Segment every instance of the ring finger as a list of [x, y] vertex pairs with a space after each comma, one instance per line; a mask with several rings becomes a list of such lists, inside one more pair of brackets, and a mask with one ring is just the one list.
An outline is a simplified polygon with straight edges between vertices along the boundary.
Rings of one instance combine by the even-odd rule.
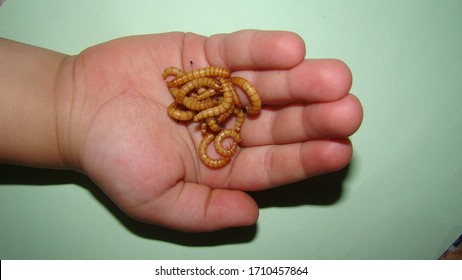
[[249, 146], [279, 144], [284, 144], [308, 141], [316, 139], [337, 138], [346, 138], [353, 134], [359, 127], [362, 119], [362, 110], [359, 101], [354, 95], [349, 94], [341, 99], [333, 102], [309, 104], [293, 104], [280, 107], [274, 107], [264, 108], [258, 116], [246, 119], [241, 131], [244, 146]]

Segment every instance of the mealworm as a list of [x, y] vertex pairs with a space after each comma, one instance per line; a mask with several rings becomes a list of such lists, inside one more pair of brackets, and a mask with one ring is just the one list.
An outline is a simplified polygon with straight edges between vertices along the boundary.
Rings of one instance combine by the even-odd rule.
[[205, 90], [206, 92], [206, 88], [202, 87], [198, 88], [197, 91], [198, 96], [201, 95]]
[[220, 100], [218, 99], [212, 99], [204, 100], [200, 101], [195, 99], [196, 98], [185, 97], [182, 104], [187, 108], [196, 111], [200, 111], [211, 108], [220, 104]]
[[239, 77], [231, 77], [230, 79], [232, 83], [240, 87], [246, 94], [249, 97], [251, 105], [250, 104], [246, 106], [246, 111], [250, 114], [254, 114], [258, 113], [261, 109], [262, 105], [261, 98], [255, 88], [250, 82], [243, 78]]
[[210, 143], [214, 140], [215, 136], [216, 135], [210, 134], [209, 134], [204, 137], [199, 145], [198, 152], [200, 160], [207, 166], [211, 167], [212, 168], [217, 168], [221, 167], [225, 165], [229, 162], [230, 158], [231, 157], [221, 157], [217, 159], [213, 158], [211, 158], [208, 154], [207, 149]]
[[233, 103], [230, 108], [225, 112], [219, 116], [217, 118], [218, 123], [222, 123], [223, 122], [233, 113], [236, 106]]
[[230, 72], [228, 69], [220, 67], [215, 66], [211, 66], [209, 67], [201, 68], [197, 69], [184, 73], [181, 75], [168, 82], [167, 83], [168, 87], [174, 87], [182, 85], [192, 80], [203, 77], [207, 77], [211, 76], [218, 77], [226, 77], [226, 78], [230, 76]]
[[177, 104], [178, 103], [182, 103], [185, 96], [192, 90], [196, 88], [203, 87], [207, 87], [211, 88], [215, 90], [220, 90], [221, 86], [220, 82], [214, 79], [206, 77], [202, 77], [190, 81], [183, 85], [180, 89], [176, 97]]
[[204, 121], [201, 122], [201, 131], [202, 135], [206, 135], [211, 133], [209, 132], [215, 133], [219, 132], [222, 128], [217, 122], [215, 118], [209, 118]]
[[217, 121], [217, 119], [213, 117], [209, 118], [207, 118], [206, 121], [207, 127], [213, 132], [217, 132], [221, 130], [221, 128]]
[[171, 118], [182, 121], [186, 121], [191, 120], [194, 116], [194, 111], [188, 111], [182, 110], [177, 108], [178, 104], [175, 102], [173, 102], [169, 107], [168, 105], [167, 112], [168, 114]]
[[[220, 168], [229, 163], [231, 156], [236, 155], [241, 138], [239, 134], [244, 121], [246, 113], [255, 114], [261, 110], [262, 104], [261, 98], [252, 84], [243, 78], [237, 77], [231, 77], [228, 69], [214, 66], [193, 70], [185, 73], [180, 68], [171, 66], [165, 69], [162, 74], [163, 78], [167, 80], [168, 76], [175, 76], [166, 82], [169, 90], [175, 100], [167, 109], [168, 115], [175, 120], [186, 121], [192, 120], [200, 123], [200, 129], [203, 136], [198, 148], [198, 154], [201, 161], [210, 168]], [[239, 87], [248, 97], [250, 103], [243, 108], [241, 104], [240, 97], [235, 87]], [[220, 157], [212, 158], [206, 151], [213, 140], [216, 153]], [[235, 120], [234, 128], [225, 128], [222, 124], [230, 118], [233, 113]], [[230, 144], [225, 147], [224, 142], [226, 138], [232, 138]]]
[[233, 100], [232, 85], [229, 81], [225, 79], [221, 79], [223, 89], [223, 98], [222, 102], [218, 106], [204, 110], [195, 115], [193, 120], [196, 121], [200, 121], [200, 120], [212, 117], [216, 117], [224, 113], [230, 108], [233, 103]]
[[238, 132], [240, 132], [240, 130], [243, 124], [245, 116], [244, 109], [243, 111], [241, 107], [235, 107], [234, 112], [235, 116], [236, 114], [236, 119], [234, 129], [235, 130]]
[[178, 93], [179, 89], [177, 88], [169, 88], [169, 90], [172, 96], [176, 99], [176, 97]]
[[[219, 154], [224, 157], [230, 157], [236, 153], [237, 149], [237, 142], [241, 142], [241, 138], [237, 131], [233, 129], [225, 129], [220, 131], [217, 135], [214, 140], [214, 145], [217, 152]], [[223, 142], [225, 138], [229, 138], [229, 137], [234, 139], [233, 143], [227, 148], [223, 148]]]
[[207, 127], [208, 127], [207, 123], [204, 121], [202, 121], [201, 124], [201, 131], [202, 135], [207, 135], [208, 133]]
[[234, 87], [231, 86], [231, 88], [233, 95], [233, 100], [235, 105], [240, 107], [241, 106], [241, 102], [239, 94], [237, 92]]
[[177, 77], [178, 76], [183, 74], [183, 70], [177, 67], [172, 66], [165, 69], [162, 74], [162, 75], [165, 80], [168, 76], [173, 75]]
[[209, 89], [200, 88], [204, 90], [200, 91], [198, 89], [198, 94], [197, 99], [200, 100], [206, 99], [215, 95], [219, 92], [218, 91], [213, 89], [214, 88], [207, 88]]

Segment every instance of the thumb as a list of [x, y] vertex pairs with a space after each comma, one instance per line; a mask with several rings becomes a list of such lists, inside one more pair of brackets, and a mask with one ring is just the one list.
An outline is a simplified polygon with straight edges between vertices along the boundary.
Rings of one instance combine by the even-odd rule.
[[258, 216], [258, 207], [255, 201], [247, 194], [239, 190], [213, 189], [204, 185], [192, 183], [180, 182], [157, 197], [147, 201], [143, 204], [129, 210], [128, 214], [145, 222], [158, 224], [166, 227], [188, 232], [199, 232], [214, 231], [230, 227], [248, 226], [256, 223]]

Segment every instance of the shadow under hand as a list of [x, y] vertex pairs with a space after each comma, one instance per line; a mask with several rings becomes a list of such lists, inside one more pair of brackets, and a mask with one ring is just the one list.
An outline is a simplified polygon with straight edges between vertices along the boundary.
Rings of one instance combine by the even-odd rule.
[[343, 182], [346, 178], [350, 168], [350, 164], [348, 166], [336, 172], [310, 178], [284, 186], [251, 193], [250, 194], [256, 201], [260, 208], [273, 207], [286, 207], [302, 205], [328, 205], [336, 203], [341, 198]]
[[227, 244], [251, 242], [256, 234], [256, 225], [246, 227], [225, 229], [220, 231], [207, 233], [187, 233], [173, 230], [159, 226], [140, 222], [132, 218], [126, 214], [93, 182], [86, 175], [70, 170], [46, 169], [27, 167], [14, 165], [0, 164], [0, 187], [3, 185], [20, 185], [43, 186], [67, 184], [74, 184], [82, 187], [87, 190], [118, 219], [118, 221], [133, 233], [143, 238], [159, 240], [172, 243], [188, 246], [211, 246]]
[[[244, 243], [252, 241], [256, 235], [257, 225], [246, 227], [225, 229], [216, 232], [204, 233], [185, 233], [150, 224], [139, 222], [125, 214], [121, 209], [116, 206], [104, 192], [86, 176], [80, 173], [68, 170], [43, 169], [11, 165], [0, 164], [0, 185], [18, 185], [16, 184], [47, 186], [45, 185], [75, 184], [85, 188], [102, 204], [131, 232], [143, 238], [152, 239], [188, 246], [213, 246], [227, 244]], [[287, 207], [306, 204], [327, 205], [335, 203], [341, 196], [343, 181], [347, 175], [349, 167], [347, 167], [337, 172], [319, 176], [285, 186], [268, 190], [250, 193], [261, 208], [270, 207]]]

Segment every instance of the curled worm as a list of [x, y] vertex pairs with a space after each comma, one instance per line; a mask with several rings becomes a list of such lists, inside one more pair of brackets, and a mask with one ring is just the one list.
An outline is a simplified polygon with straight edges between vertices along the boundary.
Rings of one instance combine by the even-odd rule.
[[[241, 142], [241, 138], [238, 132], [233, 129], [222, 129], [217, 135], [214, 140], [214, 145], [217, 152], [219, 154], [224, 157], [229, 157], [235, 154], [236, 153], [238, 144], [237, 143]], [[225, 138], [233, 138], [234, 140], [232, 144], [227, 148], [223, 147], [223, 142]]]
[[193, 119], [194, 115], [194, 111], [187, 111], [176, 108], [178, 107], [178, 103], [174, 102], [169, 106], [168, 105], [167, 111], [168, 115], [175, 120], [186, 121]]
[[226, 112], [232, 106], [233, 102], [233, 96], [232, 85], [229, 81], [225, 79], [221, 79], [222, 84], [223, 98], [222, 102], [217, 106], [206, 110], [204, 110], [194, 116], [194, 121], [200, 121], [204, 119], [212, 117], [216, 117]]
[[168, 76], [172, 75], [176, 77], [183, 74], [183, 70], [177, 67], [172, 66], [165, 69], [162, 74], [162, 75], [165, 80]]
[[167, 83], [168, 87], [176, 87], [198, 78], [211, 76], [218, 77], [229, 77], [230, 73], [228, 69], [220, 67], [215, 66], [211, 66], [209, 67], [208, 67], [197, 69], [184, 73], [181, 75], [168, 82]]
[[227, 120], [229, 116], [233, 113], [236, 106], [233, 103], [230, 108], [224, 113], [217, 117], [217, 121], [218, 123], [222, 123], [226, 120]]
[[207, 118], [205, 122], [206, 122], [208, 128], [213, 132], [219, 132], [221, 129], [220, 125], [218, 123], [217, 119], [213, 117], [209, 118]]
[[246, 106], [246, 111], [250, 114], [256, 114], [261, 110], [262, 104], [261, 99], [255, 88], [250, 82], [243, 78], [239, 77], [231, 77], [231, 82], [236, 85], [240, 87], [246, 94], [249, 98], [251, 104], [250, 104]]
[[177, 97], [176, 95], [176, 100], [178, 103], [182, 103], [186, 95], [192, 90], [196, 88], [204, 87], [208, 87], [217, 90], [221, 88], [221, 84], [217, 80], [210, 78], [206, 77], [202, 77], [190, 81], [183, 85], [178, 92]]
[[[201, 161], [210, 168], [219, 168], [228, 164], [232, 156], [236, 154], [241, 138], [239, 133], [245, 119], [246, 113], [256, 114], [261, 110], [262, 101], [254, 86], [244, 78], [236, 77], [230, 77], [229, 69], [213, 66], [207, 67], [185, 72], [180, 68], [171, 66], [165, 69], [162, 74], [167, 84], [168, 89], [175, 100], [167, 109], [168, 115], [173, 119], [181, 121], [195, 121], [200, 123], [200, 130], [203, 136], [198, 148], [198, 154]], [[237, 92], [236, 87], [240, 88], [248, 97], [251, 103], [242, 108], [239, 94]], [[208, 149], [212, 140], [218, 158], [212, 158], [208, 153]], [[234, 128], [225, 128], [229, 119], [235, 117]], [[169, 76], [174, 76], [168, 80]]]
[[212, 168], [217, 168], [221, 167], [225, 165], [229, 162], [230, 158], [231, 157], [221, 157], [217, 159], [213, 158], [212, 158], [208, 155], [207, 148], [212, 141], [214, 140], [215, 136], [216, 135], [211, 134], [207, 134], [202, 140], [199, 145], [198, 152], [200, 160], [207, 166], [211, 167]]
[[209, 89], [200, 88], [204, 90], [200, 91], [198, 89], [198, 94], [197, 99], [199, 100], [203, 100], [211, 97], [217, 94], [218, 92], [219, 91], [212, 89], [214, 88], [207, 88]]

